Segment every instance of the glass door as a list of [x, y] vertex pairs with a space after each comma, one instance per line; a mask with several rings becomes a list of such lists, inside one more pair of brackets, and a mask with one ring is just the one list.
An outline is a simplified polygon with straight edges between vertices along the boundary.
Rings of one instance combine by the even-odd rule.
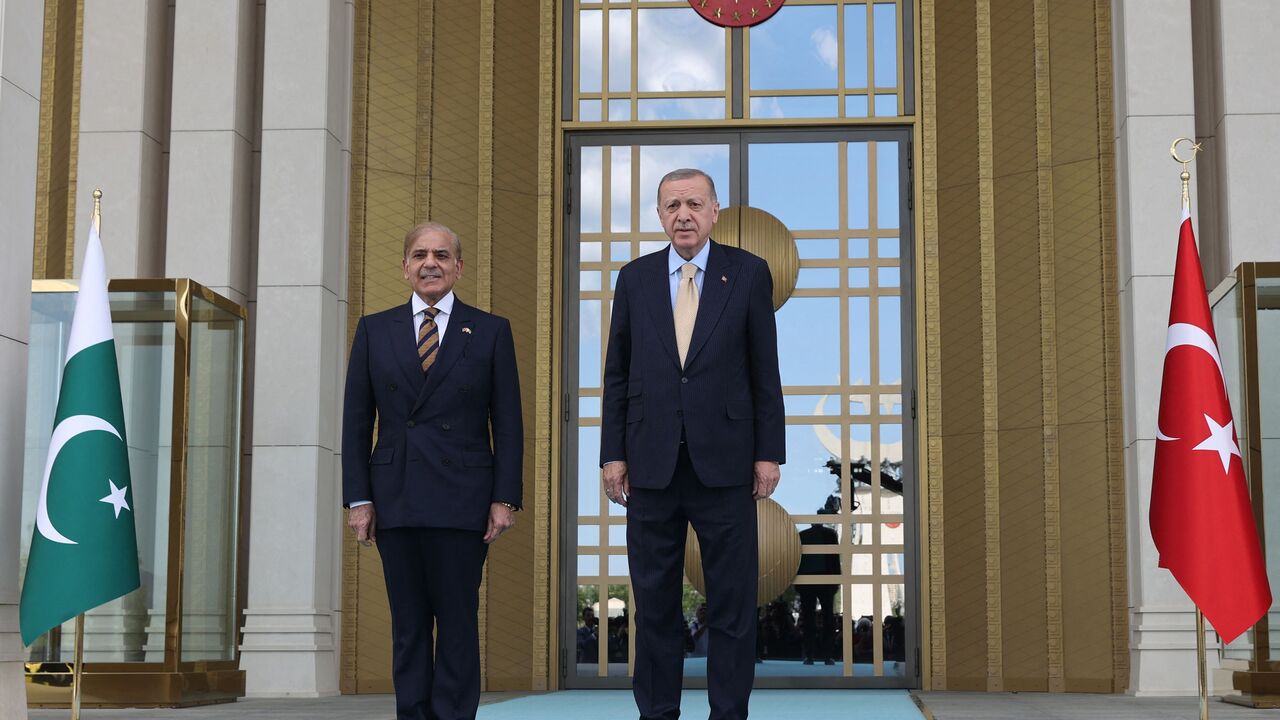
[[[602, 369], [612, 293], [618, 270], [633, 258], [668, 247], [655, 211], [657, 181], [677, 167], [700, 167], [714, 178], [722, 207], [748, 205], [775, 215], [794, 235], [800, 263], [793, 292], [777, 312], [780, 363], [786, 410], [788, 456], [774, 500], [791, 516], [803, 552], [794, 584], [759, 608], [757, 686], [910, 687], [916, 685], [915, 504], [912, 274], [907, 130], [843, 129], [752, 132], [588, 134], [570, 136], [566, 218], [566, 302], [563, 504], [562, 670], [566, 687], [627, 687], [633, 663], [634, 610], [626, 557], [625, 510], [603, 497], [598, 465]], [[691, 638], [685, 660], [686, 686], [705, 686], [706, 658]], [[685, 582], [685, 621], [696, 621], [703, 598]]]

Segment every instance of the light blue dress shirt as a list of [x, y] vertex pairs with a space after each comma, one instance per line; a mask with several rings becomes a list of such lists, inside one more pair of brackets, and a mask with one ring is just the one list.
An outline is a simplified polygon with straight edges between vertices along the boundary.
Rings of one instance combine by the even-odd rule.
[[692, 259], [687, 261], [676, 252], [673, 245], [669, 245], [669, 274], [671, 305], [674, 312], [676, 306], [677, 296], [682, 274], [681, 269], [686, 262], [691, 262], [698, 268], [694, 280], [700, 296], [703, 290], [707, 261], [709, 255], [710, 241], [709, 239], [699, 252]]

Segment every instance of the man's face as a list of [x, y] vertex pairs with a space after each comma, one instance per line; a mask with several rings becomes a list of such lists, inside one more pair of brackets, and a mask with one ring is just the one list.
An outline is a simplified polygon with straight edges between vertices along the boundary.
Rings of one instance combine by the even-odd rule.
[[711, 196], [710, 185], [704, 177], [696, 176], [691, 178], [669, 181], [661, 186], [659, 193], [658, 215], [665, 231], [679, 255], [687, 260], [693, 258], [704, 246], [718, 217], [719, 205]]
[[425, 301], [433, 305], [448, 293], [462, 274], [463, 262], [457, 255], [452, 239], [446, 232], [428, 231], [417, 236], [409, 248], [403, 261], [404, 276], [415, 293]]

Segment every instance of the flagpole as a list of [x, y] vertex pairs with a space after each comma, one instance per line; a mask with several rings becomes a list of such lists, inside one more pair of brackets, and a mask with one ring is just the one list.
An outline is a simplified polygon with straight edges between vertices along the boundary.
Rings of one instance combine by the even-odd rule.
[[[75, 625], [75, 635], [71, 713], [71, 720], [80, 720], [82, 689], [83, 652], [84, 622], [84, 613], [79, 613], [76, 618]], [[101, 199], [103, 194], [100, 189], [95, 189], [92, 194], [93, 198], [92, 226], [100, 231], [101, 215]]]
[[79, 613], [76, 618], [75, 625], [75, 634], [72, 699], [71, 710], [71, 720], [80, 720], [80, 715], [82, 684], [83, 647], [84, 623], [84, 613]]
[[[1189, 166], [1201, 149], [1201, 145], [1190, 138], [1180, 137], [1171, 144], [1170, 153], [1174, 160], [1183, 166], [1180, 174], [1181, 186], [1181, 203], [1183, 211], [1189, 214], [1190, 208], [1189, 184], [1190, 178]], [[1208, 691], [1204, 617], [1200, 608], [1196, 606], [1195, 614], [1196, 624], [1196, 650], [1200, 720], [1208, 720]], [[1184, 142], [1191, 143], [1191, 158], [1184, 159], [1178, 155], [1178, 145]]]
[[1199, 698], [1200, 702], [1200, 720], [1208, 720], [1208, 695], [1206, 661], [1205, 632], [1204, 619], [1202, 611], [1196, 607], [1196, 630]]

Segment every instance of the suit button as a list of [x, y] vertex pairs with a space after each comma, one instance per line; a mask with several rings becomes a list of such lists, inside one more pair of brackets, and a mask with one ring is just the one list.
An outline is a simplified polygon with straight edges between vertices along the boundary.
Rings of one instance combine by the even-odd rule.
[[442, 430], [447, 431], [451, 430], [451, 425], [447, 423], [445, 423], [441, 425]]
[[389, 391], [393, 391], [397, 390], [397, 384], [393, 383], [389, 385]]
[[447, 467], [452, 465], [451, 464], [451, 460], [449, 458], [445, 458], [444, 460], [443, 458], [442, 464]]
[[683, 384], [687, 384], [688, 382], [688, 378], [686, 377], [682, 377], [681, 379], [681, 383]]
[[407, 423], [407, 427], [412, 428], [414, 428], [416, 424], [414, 420], [409, 420]]

